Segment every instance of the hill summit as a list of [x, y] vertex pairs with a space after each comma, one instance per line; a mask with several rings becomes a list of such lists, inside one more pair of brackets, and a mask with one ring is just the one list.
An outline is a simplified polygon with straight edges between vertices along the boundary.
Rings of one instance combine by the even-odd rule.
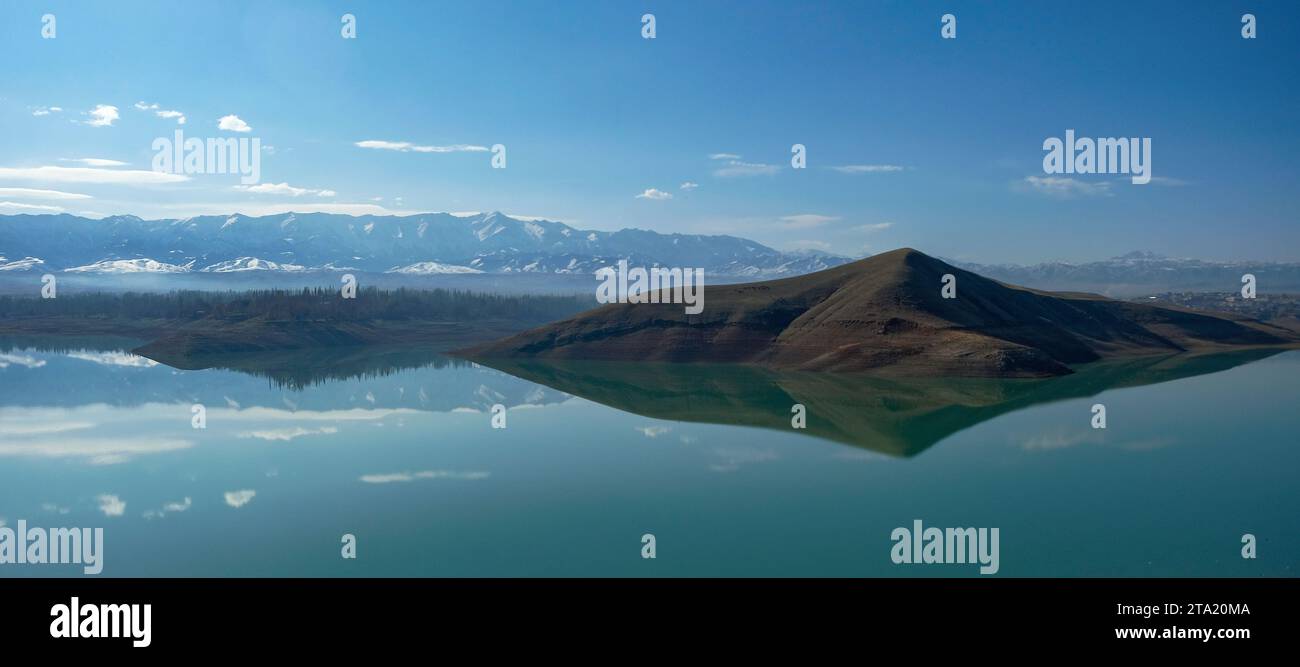
[[[1120, 301], [1089, 294], [1046, 292], [999, 283], [906, 247], [804, 276], [748, 284], [705, 286], [703, 312], [689, 316], [677, 304], [612, 304], [462, 352], [472, 358], [531, 358], [684, 362], [734, 362], [797, 370], [854, 371], [881, 369], [911, 374], [998, 377], [1039, 377], [1071, 373], [1070, 366], [1118, 356], [1297, 345], [1300, 338], [1294, 331], [1244, 318]], [[944, 274], [956, 277], [955, 299], [941, 296]]]

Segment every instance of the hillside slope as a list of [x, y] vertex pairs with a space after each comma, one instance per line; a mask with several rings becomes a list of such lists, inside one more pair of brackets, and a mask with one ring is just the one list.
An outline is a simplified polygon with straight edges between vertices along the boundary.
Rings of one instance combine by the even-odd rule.
[[[1086, 294], [1044, 292], [1002, 284], [909, 249], [900, 249], [809, 275], [766, 282], [705, 287], [703, 313], [687, 316], [680, 304], [609, 304], [555, 323], [463, 351], [468, 357], [579, 359], [617, 361], [732, 362], [802, 370], [855, 371], [882, 369], [912, 374], [999, 377], [1031, 377], [1067, 374], [1071, 365], [1124, 355], [1166, 354], [1184, 351], [1296, 345], [1300, 340], [1296, 333], [1244, 318], [1117, 301]], [[940, 293], [942, 275], [950, 273], [957, 277], [956, 299], [943, 299]]]

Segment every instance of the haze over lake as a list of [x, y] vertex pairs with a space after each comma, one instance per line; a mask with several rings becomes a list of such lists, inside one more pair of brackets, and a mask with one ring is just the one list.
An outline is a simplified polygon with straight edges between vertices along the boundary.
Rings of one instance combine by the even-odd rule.
[[[1294, 442], [1300, 419], [1291, 399], [1300, 387], [1300, 352], [1168, 357], [1089, 367], [1059, 379], [913, 382], [856, 376], [782, 374], [749, 368], [533, 364], [496, 370], [422, 350], [335, 350], [215, 359], [206, 370], [181, 371], [122, 351], [128, 344], [92, 338], [41, 351], [29, 341], [6, 341], [0, 353], [0, 515], [7, 525], [104, 527], [104, 576], [978, 576], [974, 565], [915, 567], [890, 563], [890, 530], [921, 518], [929, 526], [999, 527], [1002, 576], [1294, 576], [1300, 540], [1294, 529], [1300, 494], [1292, 478], [1300, 458]], [[78, 575], [76, 566], [0, 566], [0, 576]], [[797, 400], [808, 407], [808, 429], [789, 429], [789, 405]], [[1089, 423], [1094, 402], [1108, 406], [1108, 428], [1095, 431]], [[1258, 559], [1239, 557], [1243, 533], [1259, 537]], [[358, 559], [340, 558], [340, 537], [356, 534]], [[507, 429], [490, 428], [492, 405], [507, 406]], [[656, 535], [657, 558], [639, 557], [644, 533]], [[193, 403], [206, 406], [207, 429], [191, 428]]]

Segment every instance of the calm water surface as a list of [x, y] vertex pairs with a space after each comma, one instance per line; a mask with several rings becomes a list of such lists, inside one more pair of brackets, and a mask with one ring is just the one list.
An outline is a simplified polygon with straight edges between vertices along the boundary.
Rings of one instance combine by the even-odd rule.
[[[1143, 360], [1085, 368], [1074, 376], [1044, 381], [919, 381], [765, 372], [741, 368], [581, 364], [477, 366], [422, 351], [334, 351], [219, 360], [204, 370], [179, 370], [125, 353], [103, 340], [50, 351], [11, 341], [0, 355], [0, 518], [9, 525], [104, 527], [105, 576], [972, 576], [974, 566], [900, 566], [890, 562], [890, 530], [921, 518], [927, 526], [998, 527], [1002, 576], [1294, 576], [1300, 557], [1300, 435], [1300, 352]], [[0, 576], [75, 576], [80, 567], [3, 565]], [[340, 558], [340, 537], [349, 532], [358, 538], [358, 559]], [[1240, 558], [1242, 533], [1258, 536], [1258, 559]], [[807, 406], [808, 429], [789, 428], [793, 403]], [[1108, 429], [1090, 428], [1092, 404], [1106, 404]], [[657, 559], [640, 558], [642, 534], [657, 536]], [[191, 405], [205, 405], [207, 428], [192, 429]], [[491, 408], [506, 405], [507, 429], [491, 428]]]

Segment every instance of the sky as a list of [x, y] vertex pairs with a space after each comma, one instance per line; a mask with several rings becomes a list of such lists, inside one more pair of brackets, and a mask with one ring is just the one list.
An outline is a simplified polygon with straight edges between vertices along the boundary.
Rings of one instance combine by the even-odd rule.
[[[580, 228], [737, 235], [784, 250], [810, 248], [856, 257], [906, 246], [958, 260], [984, 262], [1089, 261], [1140, 250], [1197, 258], [1300, 261], [1300, 127], [1300, 2], [971, 2], [624, 0], [413, 2], [99, 2], [0, 2], [0, 214], [62, 212], [93, 217], [122, 214], [165, 219], [210, 214], [323, 211], [390, 214], [491, 211], [563, 221]], [[1136, 186], [1126, 174], [1045, 174], [1043, 142], [1070, 130], [1080, 137], [1150, 138], [1152, 182]], [[154, 141], [180, 130], [189, 138], [257, 138], [261, 146], [259, 182], [241, 185], [240, 175], [158, 173]], [[1256, 16], [1256, 39], [1242, 39], [1241, 16]], [[941, 37], [943, 14], [956, 17], [956, 39]], [[806, 148], [806, 168], [791, 166], [793, 145]], [[356, 39], [342, 37], [344, 14], [355, 16]], [[644, 39], [642, 15], [654, 14], [655, 38]], [[491, 166], [496, 144], [504, 145], [505, 169]], [[45, 14], [54, 15], [54, 38], [44, 38]]]

